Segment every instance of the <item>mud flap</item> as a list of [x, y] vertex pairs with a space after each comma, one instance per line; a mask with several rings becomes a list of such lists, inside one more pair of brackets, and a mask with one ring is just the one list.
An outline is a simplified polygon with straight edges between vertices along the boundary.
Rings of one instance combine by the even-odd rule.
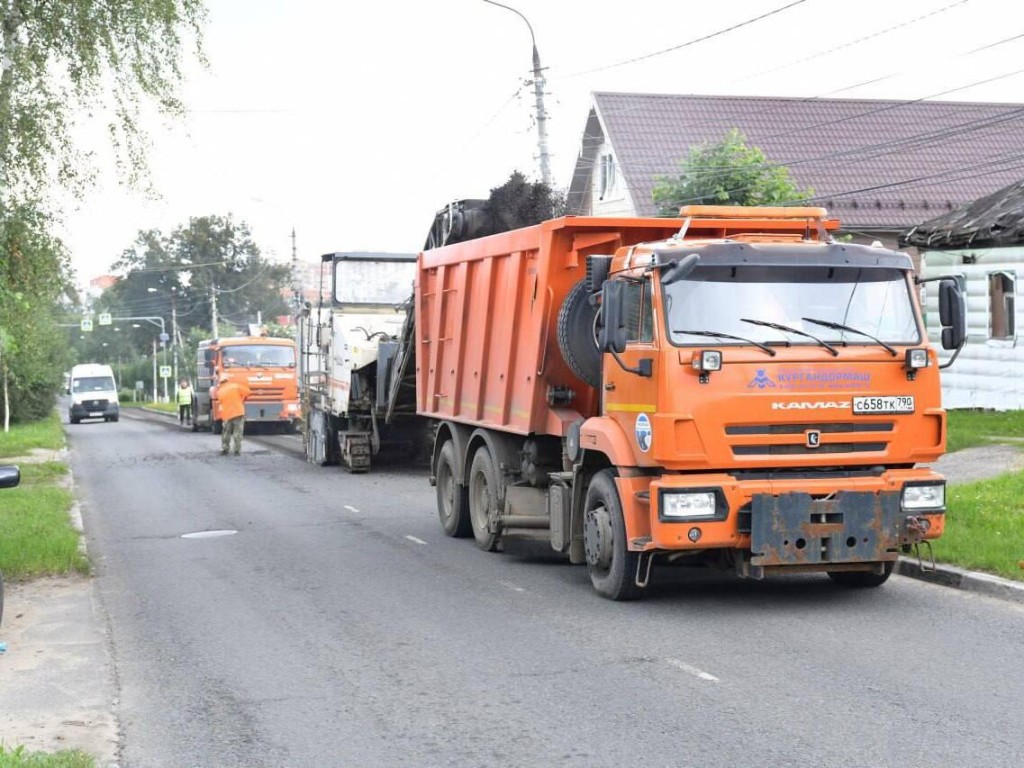
[[752, 500], [750, 565], [765, 567], [793, 565], [812, 565], [875, 563], [897, 559], [900, 546], [914, 536], [906, 530], [908, 517], [901, 509], [899, 493], [840, 492], [827, 499], [813, 499], [809, 494], [793, 493], [775, 496], [766, 494], [755, 495]]

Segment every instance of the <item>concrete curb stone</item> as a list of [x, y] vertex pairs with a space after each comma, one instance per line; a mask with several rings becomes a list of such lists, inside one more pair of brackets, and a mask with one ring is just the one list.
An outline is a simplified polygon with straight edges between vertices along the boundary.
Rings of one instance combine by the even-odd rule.
[[944, 564], [936, 564], [934, 569], [924, 569], [916, 559], [901, 558], [898, 563], [895, 572], [901, 575], [939, 585], [949, 587], [1017, 603], [1024, 604], [1024, 582], [1017, 582], [989, 574], [967, 570]]

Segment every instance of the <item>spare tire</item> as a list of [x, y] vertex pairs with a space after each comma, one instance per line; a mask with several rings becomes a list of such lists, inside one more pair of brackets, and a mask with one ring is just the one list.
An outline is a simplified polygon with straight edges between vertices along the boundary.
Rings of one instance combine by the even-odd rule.
[[582, 280], [572, 288], [559, 311], [557, 330], [557, 339], [559, 348], [566, 363], [576, 376], [590, 386], [595, 388], [600, 387], [602, 358], [596, 339], [596, 320], [599, 309], [590, 303], [590, 292], [587, 280]]

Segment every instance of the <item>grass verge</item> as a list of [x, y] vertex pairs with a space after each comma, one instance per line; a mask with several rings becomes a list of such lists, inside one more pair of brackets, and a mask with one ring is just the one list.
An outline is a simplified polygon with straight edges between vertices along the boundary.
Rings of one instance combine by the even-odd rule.
[[23, 746], [9, 748], [0, 743], [0, 768], [95, 768], [95, 760], [90, 756], [78, 750], [63, 750], [57, 753], [33, 752], [26, 751]]
[[969, 410], [952, 410], [947, 412], [947, 453], [966, 448], [998, 442], [1000, 437], [1024, 438], [1024, 410], [1000, 412]]
[[57, 483], [68, 471], [64, 464], [57, 462], [22, 465], [22, 484], [16, 488], [0, 491], [3, 495], [0, 507], [0, 569], [7, 578], [20, 579], [48, 575], [63, 575], [89, 572], [89, 561], [79, 550], [79, 534], [72, 526], [68, 513], [73, 501], [71, 492]]
[[981, 570], [1014, 580], [1024, 581], [1024, 471], [1002, 475], [994, 479], [948, 487], [946, 526], [943, 536], [933, 543], [936, 560], [972, 570]]
[[45, 419], [32, 423], [12, 425], [9, 432], [4, 433], [0, 430], [0, 458], [27, 455], [31, 450], [36, 448], [56, 450], [62, 448], [65, 440], [59, 414], [55, 410]]

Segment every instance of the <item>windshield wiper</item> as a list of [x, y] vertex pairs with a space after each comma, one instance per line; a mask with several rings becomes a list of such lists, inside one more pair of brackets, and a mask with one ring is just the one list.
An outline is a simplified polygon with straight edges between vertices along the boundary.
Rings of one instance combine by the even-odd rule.
[[804, 331], [781, 324], [768, 321], [745, 318], [741, 318], [741, 321], [782, 331], [792, 333], [809, 338], [813, 340], [825, 348], [834, 356], [838, 356], [838, 350], [830, 344], [815, 336]]
[[731, 334], [711, 331], [699, 330], [679, 330], [673, 329], [671, 333], [694, 335], [728, 339], [740, 341], [756, 346], [767, 353], [771, 356], [775, 356], [777, 352], [766, 345], [757, 341]]
[[894, 357], [898, 356], [898, 352], [895, 348], [871, 334], [853, 327], [844, 324], [812, 318], [805, 317], [801, 320], [835, 330], [845, 331], [866, 337], [874, 341], [891, 353]]

